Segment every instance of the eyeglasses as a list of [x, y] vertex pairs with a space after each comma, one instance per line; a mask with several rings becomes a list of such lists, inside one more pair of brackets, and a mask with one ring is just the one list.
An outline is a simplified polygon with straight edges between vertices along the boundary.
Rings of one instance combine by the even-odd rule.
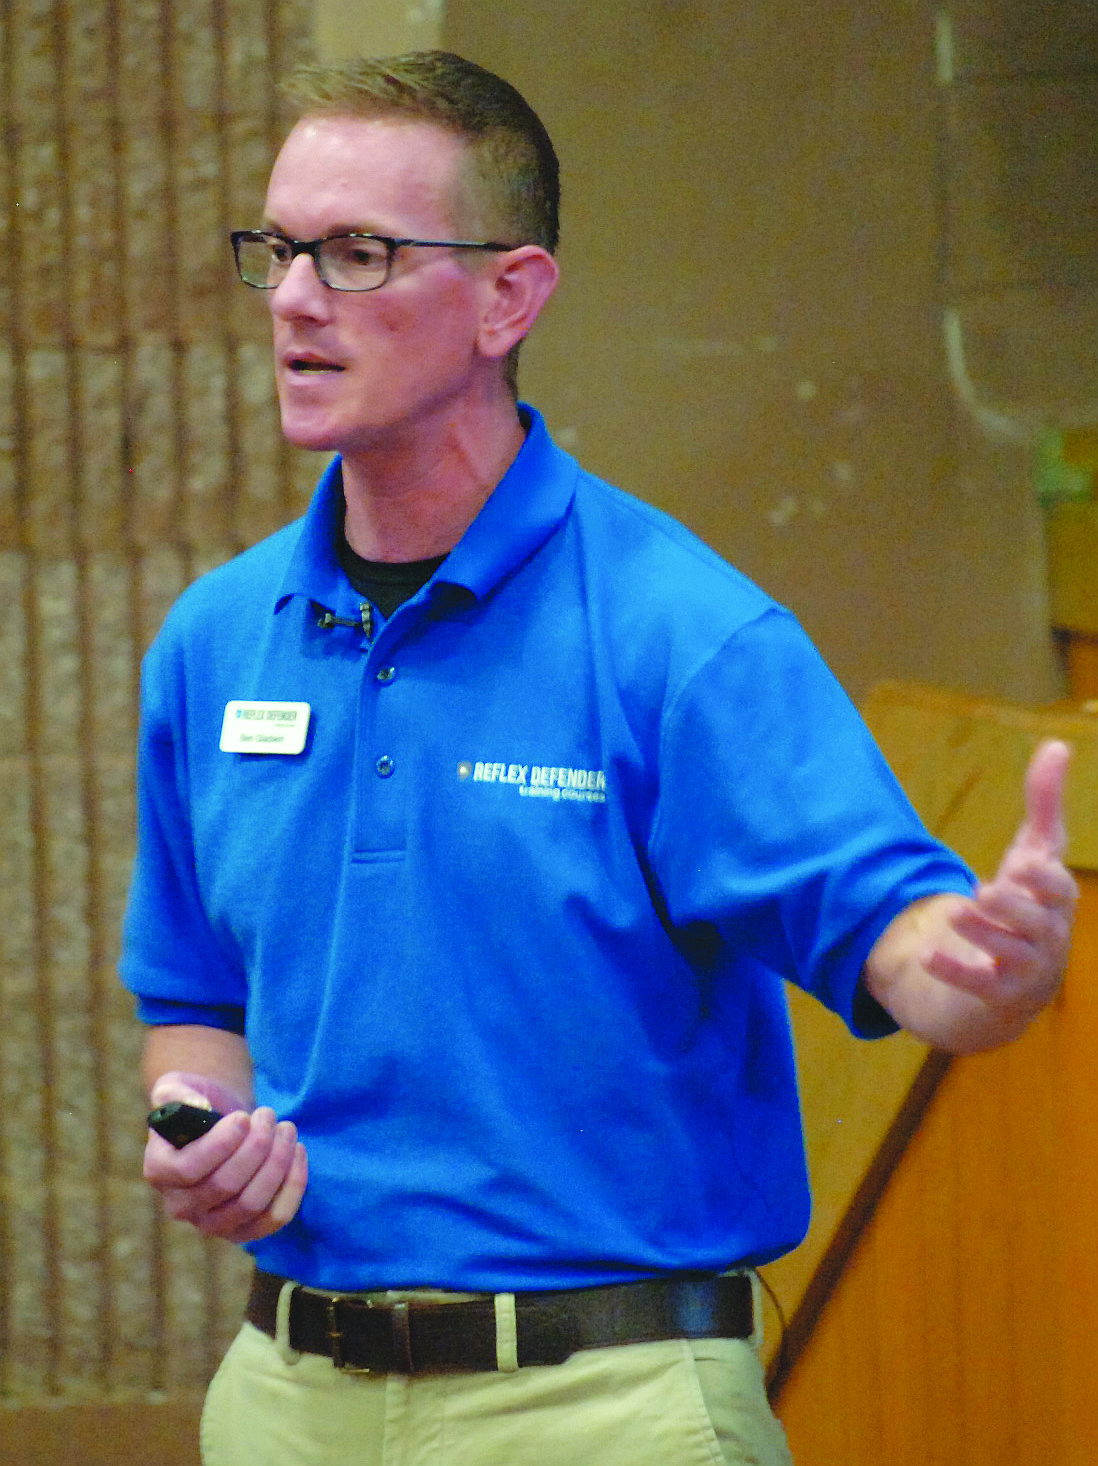
[[338, 291], [361, 292], [379, 289], [389, 280], [396, 251], [406, 246], [504, 252], [517, 246], [494, 242], [448, 241], [397, 238], [365, 233], [339, 234], [309, 241], [292, 239], [277, 232], [242, 230], [230, 235], [240, 279], [248, 285], [260, 289], [274, 290], [284, 280], [295, 258], [302, 253], [310, 255], [322, 284]]

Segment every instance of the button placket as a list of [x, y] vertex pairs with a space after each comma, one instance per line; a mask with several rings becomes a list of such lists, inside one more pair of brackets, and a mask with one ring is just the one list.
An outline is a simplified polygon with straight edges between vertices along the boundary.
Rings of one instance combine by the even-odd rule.
[[391, 623], [382, 626], [371, 648], [362, 689], [363, 700], [360, 732], [363, 742], [359, 779], [359, 803], [356, 821], [355, 850], [365, 855], [395, 854], [404, 850], [407, 836], [405, 803], [407, 791], [402, 790], [399, 766], [402, 756], [400, 740], [405, 736], [406, 721], [401, 715], [399, 693], [387, 690], [400, 686]]
[[[392, 776], [395, 771], [395, 763], [392, 757], [386, 753], [377, 758], [375, 765], [375, 770], [379, 778], [387, 779]], [[379, 668], [374, 675], [377, 683], [383, 686], [390, 684], [396, 676], [396, 668], [389, 663]]]

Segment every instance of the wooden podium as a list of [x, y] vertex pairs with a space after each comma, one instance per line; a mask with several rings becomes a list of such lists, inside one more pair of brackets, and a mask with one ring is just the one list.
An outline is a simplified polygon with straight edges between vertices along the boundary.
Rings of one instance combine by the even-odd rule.
[[1059, 1001], [1016, 1043], [989, 1055], [950, 1061], [905, 1037], [861, 1045], [812, 1004], [797, 1002], [794, 1015], [816, 1207], [812, 1233], [798, 1252], [765, 1270], [789, 1319], [786, 1358], [776, 1357], [776, 1327], [768, 1328], [777, 1404], [797, 1460], [816, 1466], [1004, 1466], [1091, 1466], [1098, 1448], [1098, 1399], [1091, 1384], [1098, 1362], [1098, 1126], [1098, 980], [1091, 970], [1098, 955], [1098, 717], [1074, 708], [1042, 710], [982, 701], [918, 687], [884, 685], [867, 698], [862, 711], [926, 823], [985, 876], [993, 872], [1022, 815], [1022, 779], [1032, 749], [1042, 736], [1062, 737], [1075, 746], [1068, 791], [1069, 861], [1081, 882], [1082, 900], [1068, 977]]

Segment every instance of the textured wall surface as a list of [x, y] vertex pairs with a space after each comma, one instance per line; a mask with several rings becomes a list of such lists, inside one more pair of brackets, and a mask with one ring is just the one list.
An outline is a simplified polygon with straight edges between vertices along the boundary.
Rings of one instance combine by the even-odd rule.
[[[1041, 524], [1030, 445], [991, 435], [958, 399], [943, 342], [941, 151], [947, 100], [935, 74], [935, 12], [954, 12], [957, 71], [1035, 46], [1034, 31], [1068, 29], [1059, 54], [1072, 53], [1097, 11], [1092, 0], [974, 0], [873, 5], [853, 0], [812, 7], [783, 0], [656, 0], [598, 7], [583, 0], [526, 0], [521, 8], [448, 0], [444, 41], [513, 79], [545, 117], [563, 161], [562, 285], [524, 351], [522, 387], [586, 466], [672, 511], [798, 614], [846, 685], [859, 696], [884, 677], [936, 683], [983, 695], [1042, 701], [1059, 694], [1059, 670], [1050, 649]], [[1085, 133], [1086, 107], [1065, 114], [1048, 149], [1039, 148], [1049, 91], [1019, 88], [1009, 140], [995, 131], [1003, 108], [974, 123], [974, 107], [963, 107], [954, 173], [952, 250], [996, 247], [999, 266], [1019, 254], [1006, 227], [1045, 265], [1064, 220], [1063, 249], [1087, 233], [1094, 262], [1093, 188], [1062, 198], [1062, 179], [1094, 179], [1093, 147], [1067, 160], [1056, 143]], [[995, 353], [1010, 323], [982, 302], [964, 337], [977, 390], [1014, 400], [1024, 370], [1027, 406], [1042, 406], [1049, 366], [1086, 355], [1094, 381], [1093, 333], [1042, 346], [1043, 377], [1028, 350], [1003, 363]], [[1031, 149], [1035, 192], [1018, 201], [1022, 167], [1008, 168], [992, 144]]]
[[975, 421], [997, 437], [1025, 441], [1046, 425], [1079, 426], [1098, 422], [1098, 193], [1093, 186], [1098, 147], [1098, 9], [1089, 0], [955, 0], [938, 14], [936, 51], [942, 131], [941, 168], [941, 260], [953, 387]]
[[207, 1248], [185, 1228], [163, 1225], [140, 1179], [143, 1104], [137, 1073], [140, 1034], [113, 970], [133, 840], [132, 761], [139, 656], [183, 584], [292, 515], [316, 466], [284, 451], [272, 405], [266, 307], [235, 280], [225, 231], [256, 220], [280, 127], [273, 83], [306, 50], [312, 8], [302, 0], [105, 0], [5, 0], [0, 10], [0, 501], [0, 1399], [94, 1398], [200, 1385], [238, 1320], [243, 1260], [229, 1247]]

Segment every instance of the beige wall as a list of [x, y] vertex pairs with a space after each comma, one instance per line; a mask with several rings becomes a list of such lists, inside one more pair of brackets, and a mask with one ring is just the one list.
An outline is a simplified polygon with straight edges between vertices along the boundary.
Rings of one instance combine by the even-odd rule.
[[360, 0], [314, 0], [314, 37], [318, 55], [329, 58], [342, 58], [357, 54], [372, 55], [392, 54], [406, 50], [435, 48], [440, 44], [445, 0], [372, 0], [367, 4]]
[[[833, 0], [826, 7], [708, 0], [599, 6], [568, 0], [507, 7], [449, 0], [444, 41], [514, 79], [544, 115], [562, 156], [565, 187], [563, 287], [530, 347], [522, 385], [588, 465], [678, 514], [799, 614], [855, 693], [888, 675], [1027, 699], [1046, 698], [1060, 687], [1047, 633], [1041, 521], [1032, 493], [1029, 449], [991, 440], [956, 406], [946, 371], [938, 279], [941, 98], [935, 82], [933, 10], [928, 4], [868, 6], [857, 0]], [[1014, 187], [1013, 175], [1001, 171], [984, 189]]]

